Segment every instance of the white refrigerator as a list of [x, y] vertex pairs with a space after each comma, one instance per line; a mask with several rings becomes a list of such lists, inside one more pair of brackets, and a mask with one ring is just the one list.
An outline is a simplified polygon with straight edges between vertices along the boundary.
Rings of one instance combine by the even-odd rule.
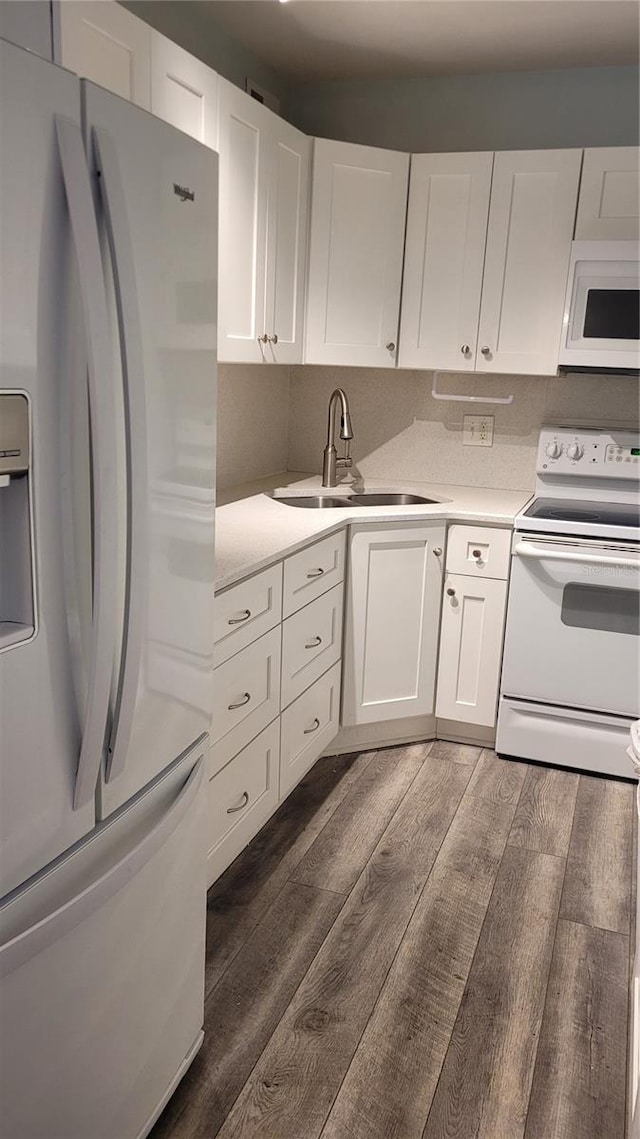
[[216, 377], [217, 155], [151, 115], [20, 48], [0, 40], [0, 1133], [12, 1139], [135, 1139], [145, 1136], [202, 1042], [206, 885], [203, 801], [212, 700]]

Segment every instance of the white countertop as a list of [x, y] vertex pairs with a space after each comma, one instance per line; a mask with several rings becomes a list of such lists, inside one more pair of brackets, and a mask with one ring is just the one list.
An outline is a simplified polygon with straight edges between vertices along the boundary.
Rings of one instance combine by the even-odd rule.
[[288, 495], [319, 493], [321, 485], [320, 477], [288, 472], [219, 493], [216, 515], [216, 591], [220, 590], [289, 555], [315, 539], [319, 539], [354, 523], [373, 523], [422, 521], [427, 519], [483, 523], [508, 526], [531, 496], [530, 492], [429, 483], [397, 482], [375, 479], [359, 480], [356, 484], [344, 483], [322, 493], [341, 496], [364, 491], [402, 491], [436, 499], [437, 503], [424, 505], [312, 509], [298, 508], [283, 504], [269, 496], [270, 491], [286, 486]]

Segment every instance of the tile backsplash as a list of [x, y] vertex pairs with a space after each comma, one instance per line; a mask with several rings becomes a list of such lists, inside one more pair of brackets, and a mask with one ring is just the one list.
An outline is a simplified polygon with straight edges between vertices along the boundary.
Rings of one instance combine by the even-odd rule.
[[[438, 378], [438, 391], [446, 393], [487, 395], [496, 398], [514, 394], [512, 404], [445, 402], [432, 399], [433, 372], [301, 366], [291, 369], [288, 457], [288, 470], [320, 471], [321, 453], [325, 443], [328, 399], [334, 387], [343, 386], [349, 398], [354, 430], [352, 453], [358, 469], [365, 476], [394, 480], [430, 481], [525, 490], [533, 488], [538, 432], [544, 422], [566, 422], [585, 425], [637, 427], [639, 419], [639, 383], [636, 377], [610, 376], [543, 377], [440, 374]], [[462, 446], [463, 415], [485, 413], [495, 416], [493, 447], [489, 448]]]
[[220, 363], [218, 370], [217, 486], [221, 490], [285, 470], [287, 466], [289, 399], [289, 367], [278, 366], [231, 364]]

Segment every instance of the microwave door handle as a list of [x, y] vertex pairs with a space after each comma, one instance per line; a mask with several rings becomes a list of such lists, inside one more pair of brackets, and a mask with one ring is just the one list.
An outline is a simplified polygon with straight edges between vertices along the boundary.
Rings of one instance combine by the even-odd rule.
[[515, 545], [514, 552], [518, 556], [534, 560], [554, 560], [591, 565], [611, 566], [634, 569], [640, 569], [640, 560], [619, 558], [599, 554], [565, 553], [555, 550], [544, 550], [534, 546], [520, 542]]
[[55, 118], [57, 142], [79, 277], [87, 351], [92, 463], [93, 559], [92, 582], [92, 642], [84, 720], [74, 790], [74, 809], [78, 809], [93, 799], [103, 753], [109, 713], [113, 662], [115, 647], [118, 576], [116, 460], [115, 451], [116, 413], [110, 370], [111, 346], [106, 290], [92, 190], [81, 130], [78, 124], [57, 114]]
[[125, 616], [122, 657], [106, 772], [107, 783], [117, 777], [125, 769], [135, 714], [145, 634], [148, 584], [147, 461], [147, 419], [144, 377], [144, 359], [136, 277], [127, 205], [116, 147], [110, 133], [103, 128], [93, 127], [92, 137], [100, 177], [99, 181], [113, 271], [124, 390], [127, 480], [127, 498]]

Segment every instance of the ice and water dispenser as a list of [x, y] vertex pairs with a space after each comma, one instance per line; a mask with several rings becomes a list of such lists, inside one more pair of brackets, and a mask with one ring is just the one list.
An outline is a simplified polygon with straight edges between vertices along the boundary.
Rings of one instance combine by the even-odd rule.
[[30, 405], [26, 396], [19, 393], [0, 393], [0, 651], [30, 639], [35, 631], [35, 613], [32, 517], [30, 487], [30, 432], [29, 427]]

